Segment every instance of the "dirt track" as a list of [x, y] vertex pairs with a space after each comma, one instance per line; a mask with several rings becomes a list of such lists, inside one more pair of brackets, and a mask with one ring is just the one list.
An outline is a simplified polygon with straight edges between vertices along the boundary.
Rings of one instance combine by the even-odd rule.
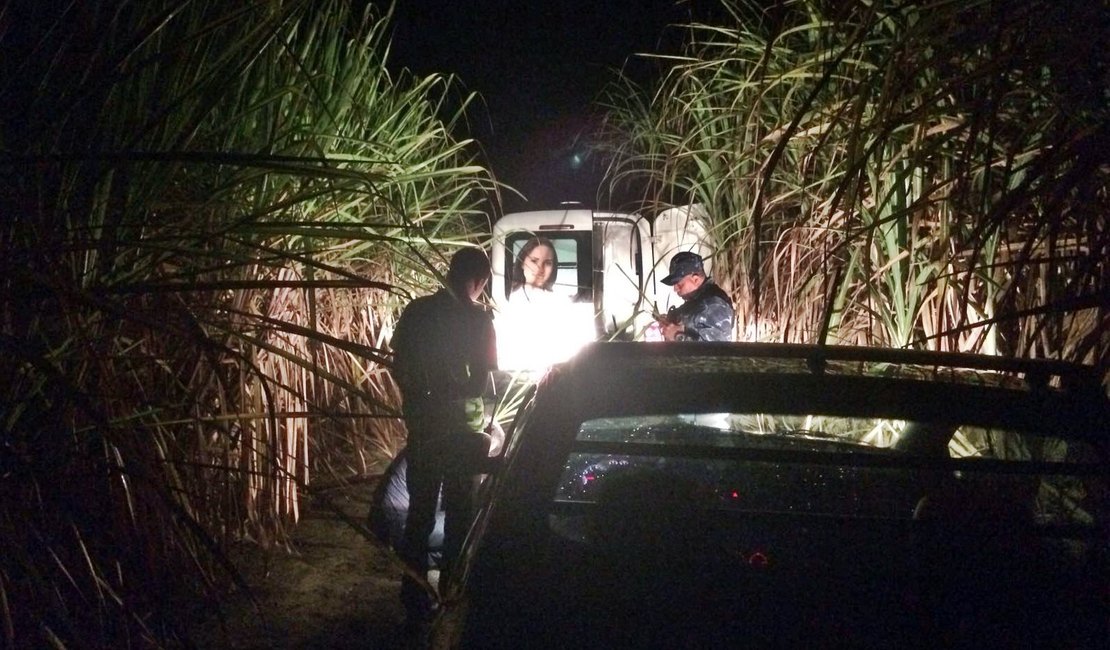
[[362, 483], [322, 493], [343, 515], [338, 515], [325, 507], [309, 504], [294, 536], [296, 553], [274, 552], [266, 562], [240, 562], [260, 604], [256, 612], [245, 596], [235, 596], [225, 604], [226, 633], [221, 633], [219, 622], [209, 621], [197, 629], [193, 637], [199, 648], [225, 648], [241, 650], [284, 649], [352, 649], [405, 647], [407, 641], [401, 630], [403, 612], [398, 599], [401, 572], [393, 559], [342, 520], [344, 516], [364, 525], [374, 484]]

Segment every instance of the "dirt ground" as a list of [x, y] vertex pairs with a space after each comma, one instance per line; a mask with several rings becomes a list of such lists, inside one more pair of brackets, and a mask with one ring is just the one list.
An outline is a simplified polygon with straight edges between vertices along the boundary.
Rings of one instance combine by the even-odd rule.
[[253, 589], [258, 603], [257, 610], [244, 595], [234, 595], [224, 604], [225, 632], [214, 617], [197, 628], [192, 637], [198, 648], [223, 648], [241, 650], [284, 649], [314, 650], [333, 649], [402, 648], [412, 644], [402, 631], [403, 612], [399, 600], [401, 570], [392, 554], [375, 545], [348, 522], [365, 527], [374, 482], [362, 482], [321, 491], [338, 512], [319, 504], [308, 504], [294, 535], [295, 552], [276, 551], [263, 561], [259, 558], [237, 561]]

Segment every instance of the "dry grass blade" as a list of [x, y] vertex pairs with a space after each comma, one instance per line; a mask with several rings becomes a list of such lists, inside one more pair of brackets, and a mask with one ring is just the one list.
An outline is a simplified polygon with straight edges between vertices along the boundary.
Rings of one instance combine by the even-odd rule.
[[450, 249], [480, 241], [486, 198], [496, 189], [471, 143], [457, 132], [470, 99], [450, 77], [391, 75], [385, 69], [387, 18], [370, 12], [360, 17], [344, 0], [283, 0], [239, 4], [94, 1], [32, 10], [21, 33], [0, 32], [0, 47], [36, 55], [0, 60], [0, 212], [8, 216], [0, 227], [0, 343], [16, 352], [0, 358], [0, 377], [10, 389], [0, 416], [3, 455], [0, 479], [0, 514], [5, 522], [34, 521], [45, 538], [67, 529], [71, 543], [50, 545], [52, 556], [22, 553], [35, 529], [5, 524], [0, 528], [0, 589], [9, 645], [79, 643], [81, 629], [100, 629], [102, 647], [149, 646], [174, 641], [183, 605], [236, 573], [221, 550], [236, 539], [279, 545], [299, 515], [300, 493], [320, 470], [347, 476], [376, 471], [403, 440], [387, 345], [396, 309], [404, 298], [437, 282]]
[[714, 259], [717, 278], [735, 297], [741, 335], [804, 342], [818, 341], [827, 321], [830, 342], [933, 348], [1110, 363], [1105, 277], [1110, 244], [1105, 227], [1110, 172], [1096, 151], [1105, 150], [1109, 112], [1095, 80], [1108, 65], [1106, 52], [1091, 45], [1110, 37], [1108, 8], [1050, 3], [936, 3], [901, 5], [854, 1], [834, 9], [812, 0], [788, 0], [766, 7], [726, 0], [721, 3], [732, 22], [687, 25], [687, 44], [682, 56], [660, 57], [671, 69], [660, 85], [643, 91], [618, 83], [606, 100], [607, 118], [597, 146], [610, 157], [611, 183], [641, 188], [647, 206], [695, 201], [707, 207], [721, 253]]

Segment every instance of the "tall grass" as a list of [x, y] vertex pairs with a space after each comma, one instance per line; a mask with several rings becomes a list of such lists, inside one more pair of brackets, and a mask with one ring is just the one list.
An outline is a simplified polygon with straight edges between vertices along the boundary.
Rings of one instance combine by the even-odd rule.
[[0, 417], [0, 635], [8, 647], [38, 645], [112, 647], [156, 645], [175, 639], [179, 600], [214, 585], [223, 544], [234, 538], [278, 542], [297, 517], [301, 491], [320, 471], [346, 475], [371, 471], [391, 455], [402, 436], [384, 352], [396, 307], [412, 293], [435, 283], [451, 248], [477, 242], [488, 229], [481, 211], [492, 184], [470, 141], [456, 137], [469, 100], [449, 77], [393, 75], [386, 71], [388, 15], [356, 15], [345, 0], [259, 0], [237, 3], [94, 0], [71, 3], [8, 3], [0, 11], [0, 380], [5, 392]]
[[742, 336], [801, 342], [821, 341], [954, 350], [1110, 362], [1110, 289], [1107, 284], [1110, 234], [1107, 229], [1110, 134], [1105, 47], [1110, 21], [1105, 3], [939, 1], [926, 3], [782, 1], [774, 4], [721, 0], [725, 21], [686, 25], [686, 46], [680, 54], [656, 57], [670, 72], [655, 88], [639, 89], [619, 80], [606, 95], [607, 120], [598, 145], [610, 159], [610, 182], [643, 187], [647, 203], [701, 202], [708, 207], [719, 248], [716, 276], [736, 299]]

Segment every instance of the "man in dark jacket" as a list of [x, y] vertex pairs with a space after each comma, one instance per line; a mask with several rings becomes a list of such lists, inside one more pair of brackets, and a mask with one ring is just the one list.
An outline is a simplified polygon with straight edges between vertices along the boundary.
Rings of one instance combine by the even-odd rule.
[[[458, 552], [471, 518], [471, 499], [479, 462], [487, 455], [490, 437], [484, 433], [484, 395], [492, 384], [491, 373], [497, 366], [495, 336], [491, 316], [475, 302], [485, 288], [491, 273], [489, 258], [479, 249], [468, 248], [458, 251], [451, 259], [445, 287], [432, 295], [414, 299], [402, 312], [391, 342], [394, 352], [393, 374], [401, 389], [407, 434], [407, 484], [409, 507], [398, 554], [418, 573], [427, 576], [429, 536], [434, 530], [437, 505], [442, 490], [444, 517], [443, 571], [448, 571]], [[407, 575], [403, 578], [401, 598], [412, 624], [427, 619], [432, 609], [431, 600], [420, 584]]]
[[660, 321], [660, 328], [664, 339], [670, 341], [732, 341], [734, 336], [734, 309], [728, 295], [705, 274], [703, 257], [691, 252], [679, 252], [672, 257], [669, 267], [669, 273], [661, 282], [672, 287], [684, 301], [682, 305], [669, 311]]

